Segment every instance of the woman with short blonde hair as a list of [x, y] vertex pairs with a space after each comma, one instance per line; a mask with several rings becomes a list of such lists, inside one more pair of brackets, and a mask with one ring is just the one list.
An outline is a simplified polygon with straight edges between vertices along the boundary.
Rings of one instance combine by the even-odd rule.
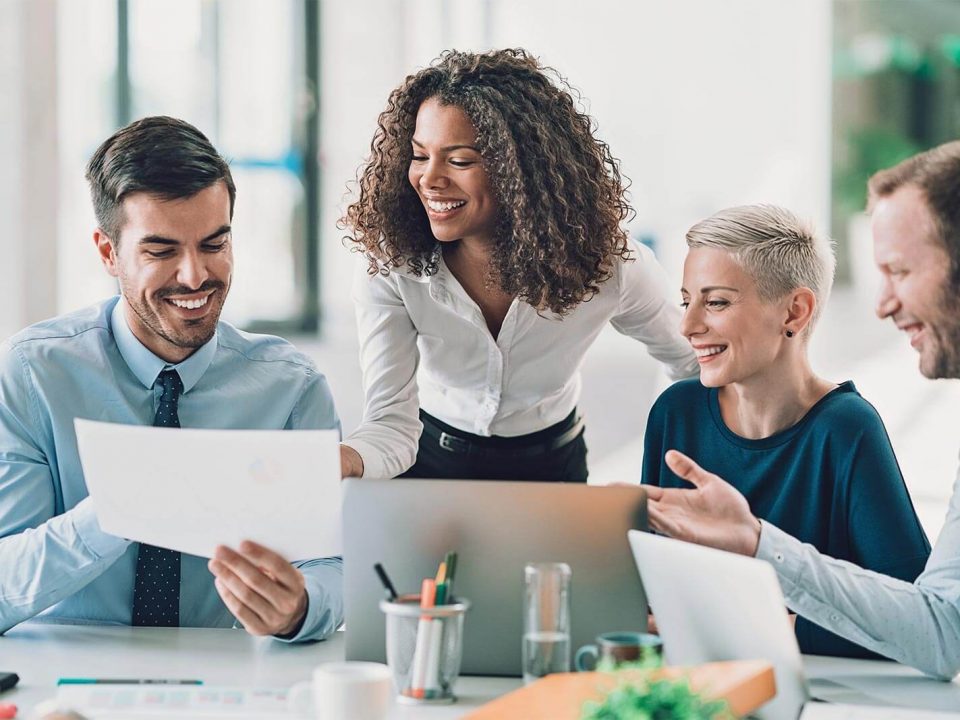
[[[850, 381], [836, 384], [815, 375], [808, 358], [808, 341], [830, 291], [835, 263], [830, 241], [786, 209], [767, 205], [728, 208], [693, 226], [686, 236], [689, 250], [684, 267], [681, 331], [697, 355], [701, 378], [677, 382], [663, 393], [650, 412], [645, 439], [643, 483], [664, 487], [688, 487], [665, 462], [666, 452], [675, 450], [729, 481], [745, 496], [756, 517], [768, 520], [824, 553], [911, 582], [923, 569], [931, 548], [918, 521], [881, 418]], [[814, 654], [868, 656], [869, 652], [800, 617], [795, 625], [801, 651]]]

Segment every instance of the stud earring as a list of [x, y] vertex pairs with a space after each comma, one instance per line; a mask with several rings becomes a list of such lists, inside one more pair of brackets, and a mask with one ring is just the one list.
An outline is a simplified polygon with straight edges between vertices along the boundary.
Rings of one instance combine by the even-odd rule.
[[788, 329], [789, 330], [786, 330], [785, 334], [787, 338], [791, 338], [794, 336], [794, 332], [793, 331]]

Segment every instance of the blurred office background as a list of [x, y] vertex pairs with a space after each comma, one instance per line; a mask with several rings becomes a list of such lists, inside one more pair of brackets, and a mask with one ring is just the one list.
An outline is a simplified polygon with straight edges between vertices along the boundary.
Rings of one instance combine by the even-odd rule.
[[[312, 355], [330, 379], [347, 432], [360, 421], [362, 400], [349, 286], [356, 257], [344, 247], [336, 223], [390, 89], [447, 48], [474, 49], [522, 45], [556, 68], [573, 83], [632, 182], [632, 235], [652, 245], [678, 287], [688, 226], [724, 206], [762, 201], [787, 205], [836, 238], [840, 262], [836, 290], [812, 345], [818, 371], [836, 381], [852, 378], [885, 419], [918, 509], [931, 537], [938, 534], [957, 459], [957, 383], [923, 381], [906, 340], [871, 314], [876, 281], [862, 203], [868, 174], [923, 148], [960, 136], [960, 4], [950, 0], [648, 0], [352, 0], [0, 0], [0, 337], [31, 322], [90, 303], [116, 291], [92, 250], [93, 216], [83, 178], [84, 164], [97, 145], [119, 126], [146, 114], [172, 114], [198, 125], [231, 161], [239, 191], [234, 225], [236, 277], [224, 317], [246, 328], [283, 334]], [[638, 343], [605, 332], [584, 363], [584, 401], [593, 483], [638, 479], [646, 412], [664, 380]]]

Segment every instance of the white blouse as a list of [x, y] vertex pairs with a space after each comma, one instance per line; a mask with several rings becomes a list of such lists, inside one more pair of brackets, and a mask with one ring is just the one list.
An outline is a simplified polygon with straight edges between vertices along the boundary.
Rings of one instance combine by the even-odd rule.
[[652, 356], [663, 362], [674, 380], [696, 374], [699, 367], [692, 349], [679, 332], [680, 304], [669, 299], [679, 293], [667, 287], [665, 272], [647, 247], [631, 244], [635, 260], [617, 263], [613, 276], [600, 286], [600, 292], [561, 318], [549, 312], [539, 315], [530, 304], [513, 299], [496, 340], [492, 337], [480, 309], [441, 260], [436, 275], [417, 277], [404, 268], [391, 270], [388, 276], [367, 274], [365, 257], [358, 265], [353, 292], [358, 327], [365, 402], [363, 421], [343, 442], [358, 451], [364, 462], [364, 477], [387, 478], [401, 474], [414, 463], [422, 426], [418, 414], [419, 407], [447, 424], [478, 435], [518, 436], [542, 430], [564, 419], [576, 406], [581, 391], [580, 366], [585, 353], [608, 321], [620, 332], [644, 343]]

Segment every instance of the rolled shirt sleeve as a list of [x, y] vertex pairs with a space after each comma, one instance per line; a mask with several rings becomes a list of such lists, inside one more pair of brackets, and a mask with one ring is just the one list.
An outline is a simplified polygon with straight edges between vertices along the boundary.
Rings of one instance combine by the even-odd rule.
[[670, 289], [665, 272], [649, 248], [638, 244], [631, 244], [635, 259], [631, 262], [617, 263], [620, 276], [620, 308], [610, 322], [619, 332], [640, 341], [646, 345], [650, 355], [661, 362], [672, 380], [677, 380], [699, 375], [699, 363], [690, 345], [680, 333], [680, 327], [682, 314], [679, 301], [672, 301], [670, 297], [679, 297], [678, 289]]
[[0, 634], [36, 615], [80, 590], [106, 571], [126, 551], [130, 541], [102, 532], [97, 521], [92, 501], [88, 497], [70, 510], [47, 520], [38, 526], [0, 539]]
[[[324, 639], [330, 636], [344, 620], [342, 557], [337, 556], [292, 562], [303, 574], [308, 601], [306, 614], [298, 630], [292, 637], [274, 636], [279, 640], [286, 642], [298, 642]], [[314, 371], [286, 426], [290, 429], [334, 429], [340, 431], [341, 425], [327, 381], [323, 375]]]
[[412, 466], [415, 460], [422, 424], [419, 418], [419, 399], [416, 373], [419, 363], [419, 351], [417, 347], [417, 330], [410, 317], [399, 289], [395, 271], [388, 276], [366, 274], [366, 264], [357, 264], [353, 293], [360, 344], [360, 363], [363, 370], [364, 412], [360, 425], [343, 441], [356, 450], [364, 462], [363, 478], [389, 478], [397, 476]]
[[276, 636], [280, 641], [292, 643], [324, 639], [330, 636], [340, 624], [344, 615], [343, 602], [342, 557], [332, 557], [295, 563], [303, 574], [308, 598], [308, 605], [304, 620], [296, 634], [288, 638]]
[[922, 574], [911, 584], [821, 554], [812, 546], [802, 542], [763, 520], [757, 557], [771, 563], [777, 573], [787, 604], [792, 610], [834, 633], [882, 655], [917, 668], [926, 674], [946, 680], [952, 679], [960, 670], [960, 518], [960, 497], [955, 486], [947, 522]]
[[92, 502], [88, 498], [66, 512], [55, 514], [57, 501], [52, 472], [44, 450], [33, 431], [42, 421], [40, 410], [36, 402], [26, 362], [16, 348], [5, 345], [0, 352], [0, 634], [38, 614], [81, 589], [102, 574], [125, 552], [130, 542], [103, 532], [97, 522]]

